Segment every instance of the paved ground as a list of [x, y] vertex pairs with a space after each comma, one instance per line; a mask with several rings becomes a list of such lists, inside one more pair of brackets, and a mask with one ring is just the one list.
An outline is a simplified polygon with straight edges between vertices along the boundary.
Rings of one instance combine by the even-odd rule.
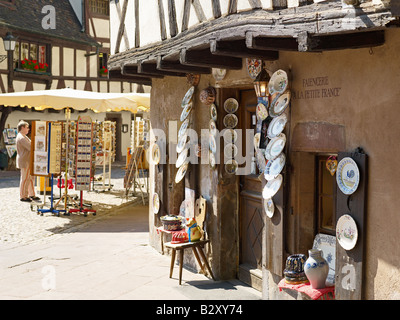
[[[173, 301], [194, 300], [261, 300], [261, 293], [236, 280], [228, 281], [213, 281], [202, 275], [183, 269], [183, 285], [178, 285], [178, 266], [175, 267], [173, 278], [169, 278], [170, 257], [159, 253], [149, 245], [148, 222], [148, 208], [137, 201], [127, 202], [115, 194], [93, 194], [93, 200], [97, 200], [100, 206], [109, 200], [115, 203], [101, 209], [97, 216], [72, 215], [68, 217], [47, 215], [41, 216], [30, 210], [29, 205], [14, 199], [18, 192], [15, 178], [0, 176], [0, 299], [73, 300], [77, 299], [138, 300], [168, 300]], [[115, 184], [121, 183], [122, 176], [119, 171], [120, 178], [116, 178]], [[93, 201], [93, 206], [97, 208], [97, 202]]]

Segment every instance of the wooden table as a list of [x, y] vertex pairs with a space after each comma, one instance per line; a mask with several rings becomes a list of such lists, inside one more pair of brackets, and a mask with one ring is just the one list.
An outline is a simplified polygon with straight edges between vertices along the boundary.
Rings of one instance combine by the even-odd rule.
[[163, 226], [156, 228], [158, 235], [161, 231], [161, 237], [160, 235], [161, 241], [161, 246], [162, 254], [164, 254], [164, 234], [173, 234], [177, 232], [182, 232], [183, 230], [184, 229], [173, 231], [167, 230], [163, 228]]

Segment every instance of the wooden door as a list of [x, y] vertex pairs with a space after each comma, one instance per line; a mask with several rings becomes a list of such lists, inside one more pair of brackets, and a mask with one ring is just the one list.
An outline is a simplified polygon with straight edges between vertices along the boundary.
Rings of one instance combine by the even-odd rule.
[[[257, 289], [261, 290], [262, 280], [262, 274], [261, 270], [262, 266], [262, 242], [263, 230], [265, 226], [264, 221], [262, 203], [262, 186], [259, 177], [260, 172], [256, 171], [256, 173], [240, 176], [240, 234], [239, 279], [247, 283]], [[257, 99], [254, 90], [245, 90], [240, 92], [240, 129], [242, 129], [242, 144], [243, 156], [248, 143], [253, 146], [253, 140], [246, 136], [246, 129], [251, 129], [255, 130], [256, 124], [256, 111]]]

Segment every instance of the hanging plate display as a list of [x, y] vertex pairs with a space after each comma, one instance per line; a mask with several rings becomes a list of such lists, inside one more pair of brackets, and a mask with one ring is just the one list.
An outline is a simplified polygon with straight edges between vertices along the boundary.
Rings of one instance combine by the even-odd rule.
[[232, 129], [236, 127], [238, 123], [238, 119], [236, 115], [232, 113], [233, 114], [228, 114], [224, 117], [223, 122], [225, 127], [228, 128]]
[[216, 136], [217, 132], [217, 127], [215, 121], [211, 119], [209, 122], [209, 129], [211, 134], [215, 136]]
[[192, 86], [186, 93], [182, 101], [182, 104], [181, 105], [183, 109], [187, 104], [189, 104], [190, 101], [191, 103], [192, 98], [195, 88], [195, 86]]
[[154, 214], [157, 214], [159, 212], [160, 204], [159, 195], [156, 193], [154, 193], [153, 198], [153, 210]]
[[182, 180], [186, 173], [188, 168], [189, 162], [186, 162], [180, 166], [177, 172], [175, 179], [175, 183], [179, 183]]
[[185, 134], [180, 137], [179, 137], [177, 146], [176, 147], [176, 151], [177, 153], [181, 153], [184, 148], [186, 144], [187, 139], [187, 135], [185, 132]]
[[235, 143], [237, 140], [237, 134], [235, 130], [233, 129], [224, 129], [223, 136], [225, 142], [228, 143]]
[[282, 114], [288, 106], [290, 101], [291, 96], [290, 91], [287, 91], [281, 95], [278, 96], [271, 104], [271, 106], [269, 110], [271, 117], [276, 117]]
[[214, 135], [210, 134], [209, 139], [209, 146], [211, 151], [215, 154], [217, 150], [217, 146], [216, 142], [215, 137]]
[[217, 121], [217, 109], [215, 104], [211, 104], [210, 109], [210, 114], [211, 118], [213, 121]]
[[236, 146], [234, 144], [230, 143], [226, 145], [224, 149], [224, 156], [227, 158], [232, 158], [236, 157], [238, 150]]
[[157, 143], [154, 143], [153, 147], [152, 148], [152, 159], [154, 163], [154, 164], [158, 165], [160, 161], [160, 151], [159, 147]]
[[280, 188], [282, 184], [283, 179], [281, 174], [279, 174], [276, 178], [269, 181], [267, 183], [264, 187], [262, 194], [263, 198], [265, 199], [269, 199], [273, 197], [278, 191]]
[[338, 241], [342, 248], [346, 250], [350, 250], [354, 248], [357, 242], [358, 234], [357, 226], [353, 218], [349, 214], [344, 214], [338, 219], [336, 227], [336, 237]]
[[234, 113], [238, 110], [239, 104], [237, 100], [233, 98], [228, 98], [224, 103], [224, 110], [228, 113]]
[[358, 167], [354, 160], [350, 157], [346, 157], [341, 160], [338, 165], [336, 178], [338, 186], [343, 193], [347, 195], [353, 194], [357, 190], [359, 183], [360, 176]]
[[256, 163], [258, 168], [260, 172], [264, 172], [266, 167], [266, 160], [264, 156], [264, 154], [261, 149], [256, 149], [255, 154], [256, 152]]
[[285, 165], [286, 159], [285, 155], [282, 152], [276, 159], [269, 161], [266, 165], [264, 173], [264, 176], [267, 181], [274, 179], [280, 174]]
[[267, 160], [273, 160], [279, 155], [280, 155], [284, 148], [286, 143], [286, 138], [285, 134], [281, 133], [281, 134], [274, 138], [270, 140], [265, 150], [265, 156]]
[[260, 139], [261, 136], [260, 133], [256, 133], [254, 136], [253, 143], [254, 141], [254, 146], [255, 150], [258, 150], [259, 149]]
[[176, 168], [179, 168], [186, 160], [188, 152], [188, 150], [190, 149], [186, 148], [179, 154], [177, 161], [176, 162]]
[[267, 135], [269, 139], [272, 139], [281, 134], [284, 129], [287, 122], [287, 116], [284, 114], [274, 118], [273, 119], [269, 125], [268, 128]]
[[189, 123], [189, 118], [187, 118], [182, 124], [179, 130], [178, 134], [178, 138], [179, 138], [185, 134], [186, 134]]
[[215, 168], [216, 162], [215, 157], [213, 152], [209, 151], [209, 164], [211, 168]]
[[268, 86], [270, 95], [272, 95], [278, 92], [278, 93], [282, 93], [287, 89], [288, 83], [288, 79], [287, 74], [285, 71], [281, 70], [276, 70], [278, 71], [274, 72], [269, 82]]
[[187, 104], [184, 108], [182, 112], [180, 117], [180, 121], [184, 121], [188, 116], [190, 113], [192, 109], [192, 104], [191, 102]]
[[261, 120], [265, 120], [268, 116], [267, 106], [266, 106], [262, 103], [258, 103], [257, 107], [256, 108], [256, 114], [258, 119]]
[[274, 214], [275, 207], [274, 206], [273, 200], [270, 198], [268, 199], [264, 199], [264, 209], [268, 217], [271, 218]]
[[263, 61], [259, 59], [254, 59], [246, 58], [246, 65], [247, 71], [250, 77], [254, 80], [261, 71], [263, 66]]
[[225, 171], [229, 174], [235, 174], [238, 168], [238, 164], [235, 160], [231, 159], [233, 160], [228, 160], [225, 165]]
[[203, 104], [208, 105], [210, 105], [214, 103], [216, 95], [216, 91], [214, 87], [209, 86], [201, 91], [200, 94], [200, 100]]
[[216, 81], [220, 81], [223, 80], [226, 74], [226, 69], [214, 68], [212, 68], [212, 74], [214, 78]]

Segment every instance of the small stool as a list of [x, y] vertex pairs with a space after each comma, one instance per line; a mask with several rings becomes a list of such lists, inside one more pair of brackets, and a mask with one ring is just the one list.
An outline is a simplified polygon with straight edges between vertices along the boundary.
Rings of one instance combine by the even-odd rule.
[[179, 270], [179, 285], [181, 285], [184, 250], [187, 248], [192, 248], [194, 254], [196, 259], [199, 264], [202, 271], [205, 272], [204, 267], [201, 261], [200, 256], [203, 260], [205, 265], [213, 280], [215, 281], [215, 279], [202, 248], [205, 244], [209, 242], [209, 240], [200, 240], [200, 241], [175, 244], [168, 242], [164, 244], [164, 246], [172, 249], [171, 259], [170, 274], [170, 278], [172, 278], [173, 270], [175, 261], [176, 251], [178, 250], [180, 255]]

